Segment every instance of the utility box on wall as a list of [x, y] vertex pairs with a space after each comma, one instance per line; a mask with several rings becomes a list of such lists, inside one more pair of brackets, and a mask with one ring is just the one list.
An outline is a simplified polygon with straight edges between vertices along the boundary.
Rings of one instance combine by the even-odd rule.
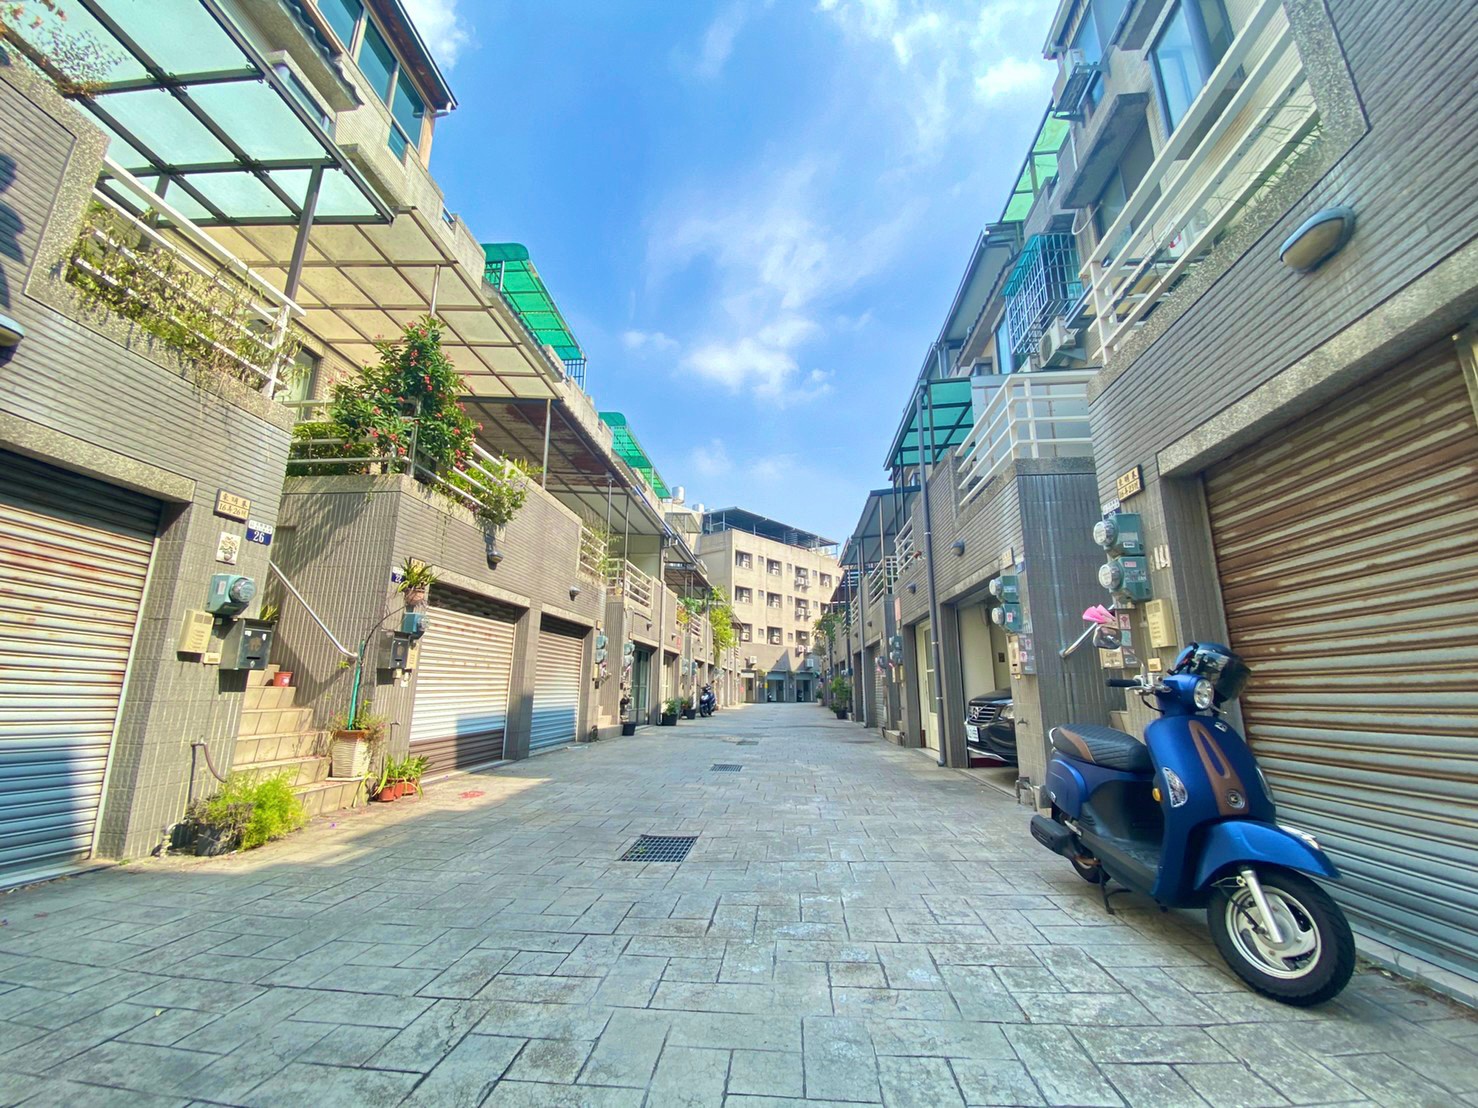
[[220, 646], [220, 669], [225, 670], [265, 670], [269, 662], [274, 633], [273, 627], [238, 619], [227, 630]]
[[385, 629], [379, 637], [377, 660], [376, 665], [379, 670], [402, 671], [410, 668], [410, 660], [412, 641], [410, 636]]

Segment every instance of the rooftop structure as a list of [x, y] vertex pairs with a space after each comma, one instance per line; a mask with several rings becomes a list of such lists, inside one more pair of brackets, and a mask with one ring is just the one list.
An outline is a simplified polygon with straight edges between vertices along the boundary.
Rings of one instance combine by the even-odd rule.
[[487, 263], [485, 274], [487, 281], [500, 291], [512, 306], [524, 324], [539, 342], [552, 348], [576, 384], [584, 389], [586, 359], [583, 351], [535, 267], [525, 246], [517, 243], [482, 244]]
[[730, 507], [703, 513], [703, 533], [712, 534], [730, 530], [742, 531], [800, 548], [816, 550], [836, 547], [836, 541], [783, 523], [737, 507]]

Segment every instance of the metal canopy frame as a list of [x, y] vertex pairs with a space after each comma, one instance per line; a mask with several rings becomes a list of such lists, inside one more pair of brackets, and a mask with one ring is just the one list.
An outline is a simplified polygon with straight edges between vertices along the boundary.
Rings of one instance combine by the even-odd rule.
[[[917, 466], [922, 454], [928, 454], [926, 461], [932, 466], [947, 452], [962, 443], [968, 436], [974, 422], [971, 378], [965, 377], [928, 382], [929, 395], [927, 408], [931, 414], [927, 418], [921, 415], [916, 405], [910, 405], [890, 447], [887, 467], [894, 469]], [[932, 435], [921, 429], [921, 418], [932, 427]]]
[[659, 497], [666, 499], [671, 495], [669, 488], [636, 437], [623, 413], [614, 411], [601, 411], [598, 417], [613, 431], [613, 447], [617, 454], [631, 469], [640, 474]]
[[892, 487], [870, 491], [853, 532], [845, 542], [839, 561], [845, 564], [861, 564], [869, 567], [877, 564], [888, 552], [886, 548], [910, 520], [913, 500], [919, 489], [918, 484], [896, 488]]
[[814, 550], [833, 548], [837, 545], [836, 541], [738, 507], [727, 507], [706, 512], [703, 517], [703, 533], [719, 533], [729, 530], [736, 530], [753, 534], [786, 544]]
[[[112, 64], [113, 76], [69, 96], [95, 118], [110, 139], [110, 156], [200, 226], [390, 221], [391, 210], [215, 0], [152, 0], [148, 5], [109, 0], [59, 0], [58, 9], [71, 34], [86, 35], [119, 52]], [[101, 185], [115, 200], [137, 209], [137, 201], [125, 191], [109, 189], [106, 176]]]
[[503, 294], [528, 328], [540, 342], [552, 347], [560, 359], [567, 363], [584, 361], [585, 354], [532, 261], [526, 247], [517, 243], [485, 244], [483, 248], [486, 261], [485, 279]]

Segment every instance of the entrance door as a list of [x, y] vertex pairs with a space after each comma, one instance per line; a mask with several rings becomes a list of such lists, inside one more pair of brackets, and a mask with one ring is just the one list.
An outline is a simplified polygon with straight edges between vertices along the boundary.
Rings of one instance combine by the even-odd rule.
[[421, 641], [416, 666], [414, 704], [410, 735], [411, 753], [427, 757], [433, 772], [493, 762], [503, 758], [514, 643], [514, 613], [469, 595], [436, 588], [427, 613], [427, 630]]
[[59, 872], [90, 856], [108, 761], [159, 520], [159, 503], [129, 491], [0, 451], [0, 713], [0, 886]]
[[640, 724], [645, 724], [649, 721], [650, 703], [649, 696], [652, 650], [637, 645], [634, 649], [630, 692], [631, 700], [627, 718]]
[[1253, 676], [1241, 701], [1248, 734], [1270, 782], [1281, 819], [1316, 833], [1344, 875], [1328, 889], [1348, 910], [1356, 928], [1388, 944], [1478, 979], [1478, 556], [1478, 423], [1461, 371], [1449, 347], [1416, 358], [1226, 461], [1206, 475], [1206, 492], [1231, 645], [1250, 665]]
[[766, 683], [767, 695], [767, 700], [779, 703], [785, 701], [785, 682], [783, 678], [768, 678]]
[[530, 739], [530, 754], [576, 740], [578, 736], [578, 716], [581, 696], [585, 629], [546, 618], [542, 622], [536, 661], [536, 684], [533, 702], [533, 715]]
[[918, 676], [918, 689], [923, 727], [923, 743], [926, 748], [938, 751], [940, 747], [939, 742], [940, 727], [934, 688], [933, 654], [930, 644], [930, 620], [923, 620], [917, 626], [915, 638], [916, 656], [915, 672]]

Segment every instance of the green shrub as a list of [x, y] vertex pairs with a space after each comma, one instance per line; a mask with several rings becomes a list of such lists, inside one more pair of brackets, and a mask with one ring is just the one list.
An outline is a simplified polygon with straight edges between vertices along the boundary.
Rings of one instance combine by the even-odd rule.
[[204, 802], [201, 820], [206, 826], [240, 832], [241, 838], [240, 849], [251, 849], [298, 829], [306, 822], [306, 816], [301, 803], [293, 792], [287, 774], [256, 781], [240, 773], [232, 773], [220, 793]]

